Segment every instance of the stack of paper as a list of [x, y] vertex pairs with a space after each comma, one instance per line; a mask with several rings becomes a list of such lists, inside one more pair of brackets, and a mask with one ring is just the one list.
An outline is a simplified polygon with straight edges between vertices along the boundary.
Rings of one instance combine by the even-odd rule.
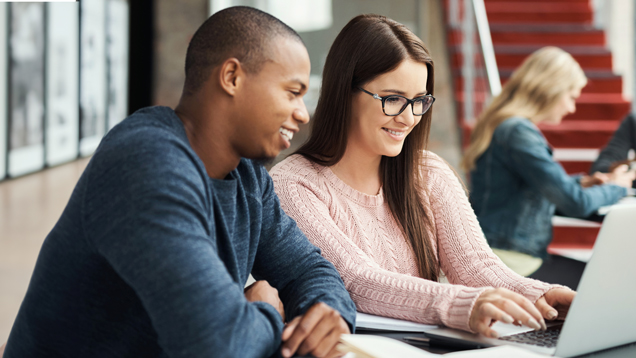
[[432, 325], [428, 325], [402, 320], [368, 314], [357, 312], [356, 319], [356, 328], [362, 328], [389, 331], [418, 332], [422, 332], [433, 329], [438, 328], [438, 326]]

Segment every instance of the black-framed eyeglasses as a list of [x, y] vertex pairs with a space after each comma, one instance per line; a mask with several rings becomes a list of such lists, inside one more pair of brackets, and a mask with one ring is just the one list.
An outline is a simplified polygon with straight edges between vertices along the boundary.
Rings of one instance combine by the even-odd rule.
[[358, 89], [370, 95], [374, 98], [382, 101], [382, 108], [385, 115], [390, 116], [397, 116], [403, 112], [410, 103], [411, 105], [413, 115], [418, 116], [422, 115], [430, 109], [435, 100], [433, 96], [429, 94], [411, 99], [398, 95], [379, 96], [378, 94], [372, 93], [358, 86]]

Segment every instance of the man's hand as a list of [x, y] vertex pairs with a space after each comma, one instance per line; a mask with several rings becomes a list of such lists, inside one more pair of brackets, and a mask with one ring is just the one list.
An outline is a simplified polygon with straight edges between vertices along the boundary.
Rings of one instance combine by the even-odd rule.
[[6, 345], [6, 343], [4, 343], [0, 348], [0, 358], [4, 357], [3, 356]]
[[536, 308], [540, 311], [544, 318], [549, 320], [560, 319], [564, 319], [575, 296], [576, 296], [576, 292], [565, 288], [555, 288], [546, 292], [535, 304]]
[[350, 334], [349, 326], [336, 310], [323, 303], [317, 303], [310, 308], [304, 315], [295, 317], [285, 328], [282, 335], [282, 355], [287, 358], [296, 353], [303, 355], [311, 354], [315, 357], [338, 357], [342, 355], [336, 348], [338, 342], [341, 334]]
[[282, 302], [279, 297], [277, 289], [271, 287], [267, 281], [261, 280], [256, 282], [244, 289], [244, 294], [247, 300], [251, 302], [259, 301], [267, 303], [271, 305], [278, 311], [282, 318], [283, 322], [285, 322], [285, 316], [284, 307]]

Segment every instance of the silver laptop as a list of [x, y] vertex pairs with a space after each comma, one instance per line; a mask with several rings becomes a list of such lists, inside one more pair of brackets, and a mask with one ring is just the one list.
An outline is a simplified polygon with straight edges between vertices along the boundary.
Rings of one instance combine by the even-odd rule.
[[[500, 335], [499, 340], [448, 328], [441, 328], [425, 332], [432, 342], [441, 342], [469, 347], [488, 347], [509, 344], [523, 347], [544, 354], [571, 357], [631, 343], [636, 341], [636, 206], [618, 206], [613, 208], [605, 218], [595, 244], [592, 257], [585, 269], [578, 287], [578, 293], [571, 306], [566, 320], [556, 324], [549, 322], [547, 331], [534, 331], [497, 322], [493, 327]], [[536, 337], [537, 333], [544, 337]]]

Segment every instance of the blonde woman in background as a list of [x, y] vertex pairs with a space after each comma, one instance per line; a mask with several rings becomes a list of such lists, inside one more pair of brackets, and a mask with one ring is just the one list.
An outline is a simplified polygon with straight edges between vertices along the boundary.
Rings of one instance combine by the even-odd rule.
[[[624, 165], [608, 175], [597, 173], [592, 176], [566, 174], [562, 166], [553, 159], [551, 148], [536, 124], [558, 125], [566, 114], [575, 113], [575, 103], [587, 81], [582, 69], [571, 55], [557, 47], [545, 47], [535, 52], [517, 69], [498, 95], [479, 117], [471, 136], [471, 141], [461, 165], [470, 174], [471, 186], [470, 200], [486, 237], [494, 252], [510, 267], [521, 275], [530, 276], [549, 258], [546, 249], [552, 238], [552, 217], [557, 209], [566, 216], [586, 217], [596, 212], [599, 207], [612, 204], [626, 195], [634, 176]], [[531, 277], [568, 285], [575, 289], [584, 265], [559, 258], [550, 258], [542, 269]], [[548, 263], [559, 266], [550, 267]]]

